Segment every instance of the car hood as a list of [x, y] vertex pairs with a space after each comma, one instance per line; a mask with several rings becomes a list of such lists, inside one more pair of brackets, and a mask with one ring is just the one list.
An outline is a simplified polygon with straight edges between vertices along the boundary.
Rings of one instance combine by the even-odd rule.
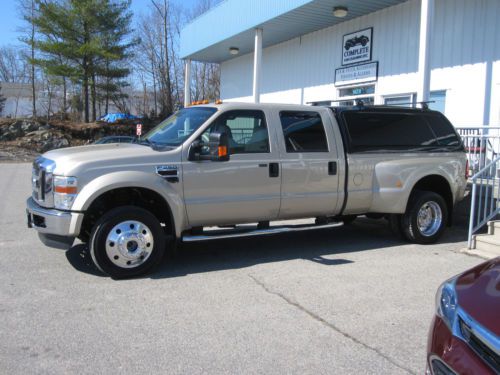
[[55, 162], [56, 164], [55, 174], [62, 175], [72, 175], [85, 168], [98, 166], [101, 168], [123, 165], [128, 165], [145, 162], [145, 161], [158, 158], [162, 154], [166, 158], [166, 154], [152, 150], [149, 146], [127, 143], [115, 144], [100, 144], [60, 149], [47, 152], [42, 156]]
[[459, 304], [471, 317], [496, 335], [500, 337], [500, 257], [484, 263], [466, 272], [459, 277], [456, 282], [456, 290]]

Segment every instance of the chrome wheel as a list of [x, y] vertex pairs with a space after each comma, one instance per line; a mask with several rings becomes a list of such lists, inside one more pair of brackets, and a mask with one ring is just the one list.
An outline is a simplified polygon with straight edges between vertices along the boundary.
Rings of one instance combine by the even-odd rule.
[[430, 201], [423, 204], [420, 209], [418, 213], [417, 220], [418, 229], [422, 235], [428, 237], [432, 236], [438, 232], [441, 227], [443, 221], [443, 217], [441, 208], [439, 204], [433, 201]]
[[114, 265], [123, 268], [134, 268], [143, 264], [149, 257], [153, 251], [154, 243], [153, 235], [149, 227], [138, 221], [130, 221], [122, 222], [113, 227], [106, 237], [106, 243], [105, 247], [107, 256]]

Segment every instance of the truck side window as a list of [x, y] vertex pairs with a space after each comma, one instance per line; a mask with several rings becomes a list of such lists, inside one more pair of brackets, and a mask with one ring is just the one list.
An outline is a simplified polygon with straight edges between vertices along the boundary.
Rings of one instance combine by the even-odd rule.
[[287, 153], [308, 152], [328, 152], [328, 145], [325, 130], [320, 115], [316, 112], [300, 111], [283, 111], [279, 113], [286, 146]]
[[268, 131], [265, 116], [263, 112], [258, 110], [235, 110], [224, 113], [215, 120], [213, 125], [208, 128], [206, 132], [201, 136], [204, 141], [208, 140], [208, 135], [213, 132], [225, 133], [229, 136], [230, 150], [230, 154], [253, 153], [270, 153]]
[[430, 112], [426, 113], [384, 112], [371, 112], [347, 111], [343, 114], [350, 140], [350, 147], [352, 152], [382, 151], [420, 151], [432, 149], [436, 151], [449, 151], [461, 147], [461, 142], [452, 126], [442, 115]]
[[461, 139], [457, 134], [453, 126], [442, 114], [439, 113], [429, 114], [430, 115], [425, 116], [432, 130], [436, 136], [438, 143], [442, 146], [459, 146], [461, 143]]

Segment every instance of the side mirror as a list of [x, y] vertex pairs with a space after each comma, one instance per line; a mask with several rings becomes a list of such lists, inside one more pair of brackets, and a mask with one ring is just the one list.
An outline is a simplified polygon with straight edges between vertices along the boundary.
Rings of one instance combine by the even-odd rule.
[[[227, 161], [230, 159], [229, 146], [229, 139], [226, 133], [211, 133], [209, 136], [209, 141], [207, 145], [205, 145], [199, 141], [195, 141], [191, 146], [189, 152], [189, 160], [192, 161], [206, 160], [215, 161]], [[204, 146], [208, 146], [208, 154], [201, 154], [201, 148]]]
[[215, 161], [229, 161], [229, 139], [227, 133], [211, 133], [209, 137], [209, 144], [208, 142], [210, 160]]

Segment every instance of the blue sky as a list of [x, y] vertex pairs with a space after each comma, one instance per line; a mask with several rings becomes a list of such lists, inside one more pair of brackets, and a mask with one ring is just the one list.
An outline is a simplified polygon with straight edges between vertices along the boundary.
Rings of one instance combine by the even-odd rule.
[[[0, 46], [9, 45], [18, 45], [21, 43], [18, 41], [19, 35], [17, 31], [22, 24], [22, 22], [19, 17], [16, 0], [0, 0]], [[150, 4], [150, 0], [132, 0], [132, 9], [135, 15], [146, 12]], [[185, 9], [189, 9], [195, 6], [198, 0], [172, 0], [172, 2], [177, 4]]]

